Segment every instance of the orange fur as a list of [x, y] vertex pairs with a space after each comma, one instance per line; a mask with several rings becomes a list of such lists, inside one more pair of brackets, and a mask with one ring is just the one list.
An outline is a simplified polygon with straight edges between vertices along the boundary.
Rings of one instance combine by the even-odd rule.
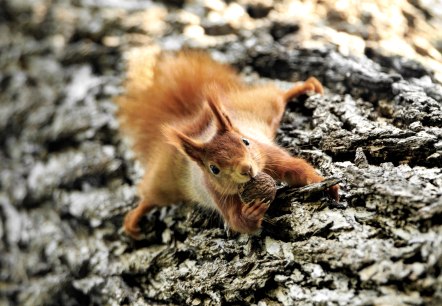
[[[196, 202], [218, 210], [232, 229], [239, 232], [251, 233], [259, 229], [264, 214], [268, 206], [258, 201], [250, 206], [243, 205], [238, 196], [238, 188], [261, 170], [275, 178], [291, 185], [301, 186], [323, 180], [309, 163], [299, 158], [294, 158], [272, 142], [288, 101], [308, 91], [323, 92], [322, 85], [313, 77], [284, 92], [273, 85], [257, 86], [245, 86], [232, 68], [214, 61], [204, 53], [192, 51], [183, 51], [176, 54], [150, 54], [150, 60], [139, 54], [129, 59], [128, 79], [125, 85], [126, 93], [117, 98], [122, 131], [132, 139], [134, 151], [147, 171], [139, 185], [140, 202], [137, 208], [127, 214], [124, 225], [126, 232], [136, 239], [140, 233], [138, 223], [141, 217], [153, 207], [180, 202]], [[331, 196], [338, 200], [338, 186], [333, 186], [329, 191]]]

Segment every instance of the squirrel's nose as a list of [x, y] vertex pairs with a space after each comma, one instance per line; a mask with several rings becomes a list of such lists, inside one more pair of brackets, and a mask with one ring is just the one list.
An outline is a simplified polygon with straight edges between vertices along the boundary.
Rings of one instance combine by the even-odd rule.
[[248, 165], [245, 164], [240, 166], [240, 174], [244, 176], [247, 176], [252, 177], [252, 167], [249, 165]]

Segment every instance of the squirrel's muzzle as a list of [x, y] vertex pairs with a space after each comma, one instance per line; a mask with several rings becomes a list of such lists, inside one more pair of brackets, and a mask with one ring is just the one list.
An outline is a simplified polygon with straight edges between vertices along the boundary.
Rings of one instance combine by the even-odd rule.
[[242, 176], [246, 176], [252, 178], [253, 176], [253, 171], [252, 166], [247, 164], [242, 164], [244, 165], [241, 165], [239, 171]]

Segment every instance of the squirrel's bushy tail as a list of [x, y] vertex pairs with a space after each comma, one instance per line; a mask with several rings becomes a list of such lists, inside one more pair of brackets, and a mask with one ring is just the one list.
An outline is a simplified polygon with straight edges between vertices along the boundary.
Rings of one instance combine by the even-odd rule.
[[161, 53], [157, 48], [142, 48], [133, 50], [127, 54], [127, 63], [128, 67], [127, 78], [124, 84], [124, 93], [115, 99], [119, 109], [118, 115], [122, 131], [132, 140], [133, 148], [139, 159], [143, 159], [157, 143], [164, 140], [161, 131], [162, 126], [194, 118], [201, 110], [206, 103], [205, 92], [204, 88], [213, 84], [221, 91], [230, 91], [241, 87], [242, 82], [232, 68], [214, 61], [206, 54], [196, 51], [181, 51], [175, 54], [169, 53]]

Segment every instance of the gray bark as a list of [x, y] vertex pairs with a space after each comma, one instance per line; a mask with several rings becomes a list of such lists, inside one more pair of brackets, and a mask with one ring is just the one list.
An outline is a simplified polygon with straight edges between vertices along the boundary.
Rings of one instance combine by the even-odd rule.
[[[291, 104], [284, 117], [277, 141], [293, 153], [310, 161], [329, 179], [322, 183], [297, 189], [282, 187], [268, 213], [261, 232], [252, 236], [235, 234], [224, 229], [222, 221], [216, 214], [197, 207], [181, 205], [155, 210], [141, 221], [145, 236], [140, 242], [127, 238], [121, 230], [123, 217], [137, 202], [135, 185], [142, 172], [118, 134], [113, 98], [120, 92], [124, 71], [122, 52], [131, 45], [127, 41], [116, 48], [103, 43], [105, 37], [130, 35], [139, 31], [123, 20], [141, 8], [161, 6], [153, 3], [131, 2], [117, 7], [84, 1], [52, 1], [42, 20], [33, 1], [5, 1], [1, 12], [0, 99], [0, 304], [5, 305], [175, 305], [215, 305], [251, 303], [261, 305], [437, 305], [442, 303], [442, 88], [427, 68], [410, 60], [379, 55], [373, 49], [364, 57], [343, 56], [332, 48], [293, 48], [277, 41], [297, 28], [276, 22], [254, 34], [222, 27], [222, 35], [233, 32], [237, 40], [213, 46], [210, 50], [240, 68], [248, 80], [259, 81], [253, 72], [285, 86], [314, 74], [327, 87], [325, 96], [304, 97]], [[339, 180], [343, 197], [338, 204], [324, 196], [323, 190]], [[166, 47], [174, 37], [182, 42], [175, 29], [158, 41]], [[268, 7], [250, 7], [250, 15], [267, 15]], [[170, 26], [179, 28], [179, 18], [172, 14], [168, 17]], [[207, 21], [214, 36], [218, 28]]]

